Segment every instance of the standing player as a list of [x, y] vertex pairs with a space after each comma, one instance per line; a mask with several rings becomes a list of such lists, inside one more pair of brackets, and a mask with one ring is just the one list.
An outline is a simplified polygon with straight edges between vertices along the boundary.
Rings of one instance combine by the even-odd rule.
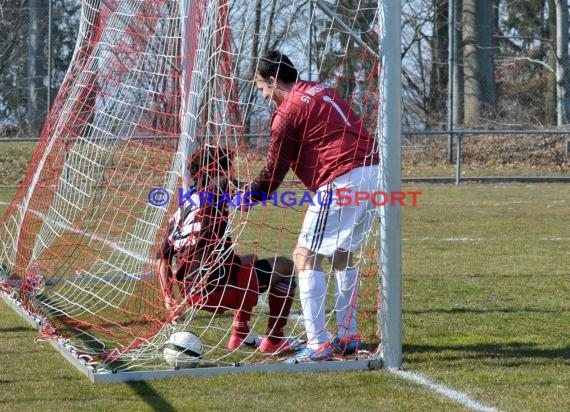
[[[337, 201], [337, 190], [344, 189], [343, 194], [358, 192], [373, 192], [376, 188], [379, 170], [379, 158], [375, 140], [367, 131], [362, 121], [332, 87], [322, 83], [298, 80], [298, 73], [288, 57], [277, 51], [270, 51], [260, 59], [255, 77], [256, 85], [265, 99], [271, 99], [277, 106], [271, 120], [271, 134], [268, 153], [264, 166], [257, 178], [244, 187], [244, 193], [252, 192], [251, 200], [258, 200], [256, 193], [271, 194], [279, 187], [290, 167], [308, 189], [316, 193], [311, 206], [307, 210], [298, 242], [293, 254], [299, 277], [299, 287], [308, 341], [307, 346], [287, 361], [293, 363], [328, 360], [336, 353], [354, 353], [361, 342], [357, 334], [356, 313], [359, 278], [356, 267], [353, 263], [353, 254], [366, 238], [377, 212], [371, 201], [354, 201], [349, 205], [341, 207]], [[321, 264], [325, 256], [330, 259], [334, 272], [337, 297], [336, 303], [337, 335], [330, 343], [326, 326], [325, 311], [326, 279]], [[332, 201], [321, 201], [332, 197]]]
[[[191, 159], [188, 166], [194, 185], [190, 199], [186, 199], [183, 214], [179, 209], [169, 221], [169, 226], [162, 245], [159, 260], [159, 277], [165, 305], [175, 320], [182, 308], [175, 303], [172, 285], [177, 284], [185, 304], [196, 305], [209, 312], [222, 313], [230, 308], [234, 310], [233, 331], [227, 346], [233, 351], [243, 345], [254, 347], [265, 353], [278, 353], [291, 350], [290, 342], [282, 336], [287, 321], [296, 287], [293, 262], [283, 257], [257, 260], [253, 256], [241, 257], [234, 253], [231, 239], [227, 233], [228, 213], [227, 197], [230, 184], [231, 156], [225, 148], [203, 146]], [[258, 299], [258, 293], [269, 290], [269, 318], [266, 335], [261, 341], [250, 332], [248, 323]], [[172, 268], [176, 256], [176, 270]]]

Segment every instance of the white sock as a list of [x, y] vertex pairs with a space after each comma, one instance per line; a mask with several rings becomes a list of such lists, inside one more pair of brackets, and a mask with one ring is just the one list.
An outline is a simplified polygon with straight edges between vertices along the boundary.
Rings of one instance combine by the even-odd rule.
[[344, 271], [335, 271], [335, 284], [337, 297], [335, 305], [337, 324], [338, 328], [337, 335], [340, 338], [346, 338], [357, 334], [357, 327], [356, 320], [358, 300], [358, 273], [356, 268], [348, 268]]
[[301, 303], [303, 311], [304, 321], [307, 337], [307, 346], [315, 351], [328, 341], [328, 333], [326, 329], [325, 307], [325, 298], [327, 287], [325, 275], [322, 271], [305, 270], [299, 272], [299, 291]]

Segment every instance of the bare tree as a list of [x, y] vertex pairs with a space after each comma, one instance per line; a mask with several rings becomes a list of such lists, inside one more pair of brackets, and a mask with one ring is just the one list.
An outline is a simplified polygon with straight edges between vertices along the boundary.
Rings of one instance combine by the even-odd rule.
[[433, 0], [433, 35], [431, 38], [431, 66], [429, 84], [429, 94], [426, 99], [427, 113], [427, 127], [439, 129], [446, 124], [446, 101], [448, 77], [447, 57], [448, 55], [448, 14], [449, 0]]
[[556, 42], [556, 27], [557, 25], [556, 16], [553, 12], [555, 8], [555, 0], [547, 0], [542, 10], [546, 26], [544, 31], [545, 33], [542, 48], [546, 57], [546, 63], [549, 70], [544, 70], [544, 76], [546, 80], [546, 84], [543, 103], [544, 111], [544, 123], [550, 125], [556, 124], [556, 114], [557, 86], [555, 68], [557, 63]]
[[493, 0], [463, 0], [463, 31], [464, 53], [465, 95], [464, 97], [465, 123], [472, 125], [483, 119], [489, 118], [489, 115], [495, 111], [497, 97], [496, 93], [495, 76], [492, 48], [493, 30]]
[[449, 110], [452, 110], [454, 122], [457, 124], [463, 124], [464, 88], [463, 60], [462, 27], [462, 18], [463, 0], [448, 0], [454, 3], [453, 11], [454, 15], [454, 28], [455, 33], [452, 48], [454, 54], [453, 65], [451, 70], [451, 74], [453, 77], [453, 107]]
[[27, 71], [28, 88], [27, 111], [28, 132], [33, 136], [39, 136], [43, 123], [47, 107], [47, 87], [43, 85], [47, 72], [47, 68], [45, 52], [45, 44], [47, 28], [47, 20], [41, 17], [45, 14], [45, 7], [41, 6], [38, 0], [29, 0], [28, 27], [28, 48]]
[[25, 99], [26, 61], [26, 50], [23, 46], [26, 40], [26, 26], [17, 23], [26, 20], [25, 0], [12, 1], [4, 0], [0, 2], [0, 114], [3, 119], [0, 128], [3, 134], [17, 134], [19, 129], [25, 126], [25, 106], [21, 104]]
[[[48, 51], [47, 31], [48, 25], [47, 0], [0, 0], [0, 134], [4, 136], [28, 136], [32, 127], [32, 134], [38, 134], [50, 106], [65, 75], [76, 43], [81, 0], [51, 0], [52, 7], [51, 50]], [[48, 66], [52, 71], [48, 79]]]
[[555, 0], [556, 6], [556, 19], [557, 23], [556, 38], [556, 75], [557, 97], [557, 125], [561, 126], [568, 123], [570, 111], [570, 94], [568, 90], [569, 85], [568, 78], [569, 71], [568, 44], [568, 26], [569, 8], [567, 0]]

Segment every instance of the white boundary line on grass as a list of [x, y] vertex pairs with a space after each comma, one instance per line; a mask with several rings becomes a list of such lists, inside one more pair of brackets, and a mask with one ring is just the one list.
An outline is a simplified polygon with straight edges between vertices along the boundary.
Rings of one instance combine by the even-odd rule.
[[[504, 237], [448, 237], [444, 238], [428, 237], [419, 237], [415, 238], [403, 238], [403, 241], [410, 242], [488, 242], [503, 241], [510, 240], [510, 238]], [[570, 241], [570, 237], [558, 236], [542, 236], [536, 240], [545, 241]]]
[[444, 396], [455, 401], [464, 406], [473, 410], [483, 412], [497, 412], [497, 409], [482, 404], [472, 399], [464, 393], [456, 391], [440, 384], [435, 383], [428, 379], [428, 378], [416, 373], [389, 368], [386, 369], [389, 371], [399, 377], [425, 387], [431, 391]]

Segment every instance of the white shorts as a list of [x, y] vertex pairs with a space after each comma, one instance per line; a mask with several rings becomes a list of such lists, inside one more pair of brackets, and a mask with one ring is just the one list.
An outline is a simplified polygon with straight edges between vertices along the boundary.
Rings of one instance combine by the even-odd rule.
[[318, 254], [330, 257], [338, 250], [353, 252], [360, 246], [367, 236], [377, 214], [377, 208], [370, 199], [364, 200], [366, 193], [370, 195], [377, 190], [380, 167], [375, 165], [357, 168], [319, 188], [313, 197], [313, 201], [306, 212], [301, 232], [298, 241], [298, 245]]

